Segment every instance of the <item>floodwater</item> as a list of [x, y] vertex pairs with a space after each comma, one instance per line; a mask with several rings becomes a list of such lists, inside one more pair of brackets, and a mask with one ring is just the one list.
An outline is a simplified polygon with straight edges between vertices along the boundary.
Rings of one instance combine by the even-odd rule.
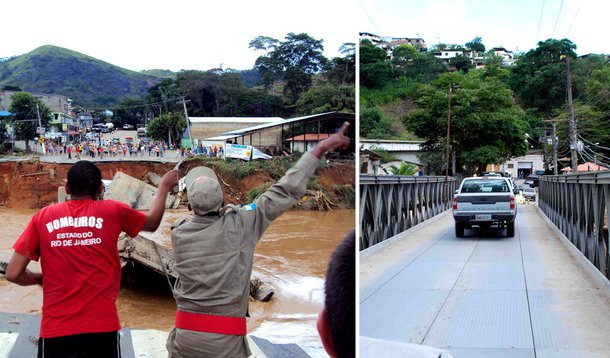
[[[274, 286], [275, 294], [270, 302], [250, 302], [249, 333], [276, 343], [297, 343], [303, 346], [321, 347], [315, 324], [317, 316], [323, 305], [324, 296], [323, 289], [325, 272], [331, 253], [341, 240], [355, 226], [355, 210], [337, 210], [329, 212], [289, 211], [272, 223], [258, 245], [255, 254], [253, 275]], [[137, 329], [154, 329], [169, 331], [173, 326], [175, 314], [175, 304], [166, 278], [159, 275], [142, 275], [128, 268], [129, 275], [120, 291], [117, 303], [122, 326]], [[20, 287], [0, 278], [0, 312], [40, 313], [42, 300], [41, 288], [36, 286]], [[31, 210], [17, 210], [0, 207], [0, 261], [8, 261], [12, 252], [11, 247], [35, 212]], [[32, 262], [29, 267], [39, 271], [38, 263]]]

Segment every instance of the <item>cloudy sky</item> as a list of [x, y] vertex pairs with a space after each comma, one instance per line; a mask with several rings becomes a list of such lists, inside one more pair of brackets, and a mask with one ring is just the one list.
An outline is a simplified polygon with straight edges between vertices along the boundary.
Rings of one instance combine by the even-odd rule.
[[356, 42], [358, 34], [356, 23], [357, 3], [353, 0], [325, 0], [295, 1], [267, 0], [252, 1], [240, 0], [208, 1], [184, 0], [161, 1], [157, 0], [52, 0], [13, 0], [2, 3], [2, 19], [3, 37], [0, 43], [0, 58], [27, 53], [42, 45], [54, 45], [70, 49], [131, 70], [166, 69], [177, 71], [183, 69], [205, 70], [218, 67], [238, 69], [250, 69], [260, 54], [248, 48], [249, 41], [261, 34], [281, 40], [289, 33], [306, 33], [315, 38], [324, 40], [325, 56], [330, 57], [339, 55], [338, 49], [344, 42]]
[[495, 47], [504, 47], [508, 50], [525, 52], [536, 47], [537, 42], [552, 38], [562, 39], [567, 38], [577, 45], [576, 53], [580, 55], [591, 53], [610, 53], [610, 45], [607, 39], [608, 32], [605, 28], [610, 7], [610, 1], [600, 0], [399, 0], [359, 0], [358, 8], [358, 31], [369, 32], [382, 36], [403, 37], [423, 37], [429, 46], [438, 43], [463, 45], [477, 36], [481, 37], [484, 45], [488, 48]]

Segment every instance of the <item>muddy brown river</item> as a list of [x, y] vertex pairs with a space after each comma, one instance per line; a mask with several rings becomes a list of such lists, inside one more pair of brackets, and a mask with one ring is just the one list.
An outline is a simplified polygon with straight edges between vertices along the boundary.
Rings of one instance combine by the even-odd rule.
[[[318, 314], [323, 304], [323, 286], [326, 267], [331, 253], [346, 233], [355, 227], [355, 210], [337, 210], [329, 212], [289, 211], [272, 223], [256, 249], [253, 274], [275, 287], [275, 295], [269, 303], [250, 302], [249, 333], [276, 343], [297, 343], [304, 346], [321, 347], [315, 323]], [[127, 284], [122, 287], [117, 301], [122, 326], [137, 329], [154, 329], [168, 331], [172, 328], [176, 307], [165, 277], [154, 274], [143, 275], [138, 271], [134, 271]], [[42, 299], [42, 289], [36, 286], [22, 287], [9, 283], [0, 275], [0, 311], [7, 312], [40, 314]], [[0, 207], [0, 261], [8, 261], [12, 253], [12, 246], [25, 227], [35, 211]], [[39, 271], [38, 263], [32, 262], [29, 267]]]

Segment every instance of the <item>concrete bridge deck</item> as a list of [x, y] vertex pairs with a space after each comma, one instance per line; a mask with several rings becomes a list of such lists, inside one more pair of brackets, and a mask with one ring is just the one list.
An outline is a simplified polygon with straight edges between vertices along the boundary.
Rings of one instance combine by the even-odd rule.
[[505, 230], [492, 228], [486, 231], [467, 230], [464, 238], [455, 238], [452, 212], [447, 211], [389, 240], [360, 253], [360, 336], [427, 345], [448, 350], [456, 357], [610, 357], [610, 284], [588, 261], [566, 245], [562, 236], [535, 205], [519, 205], [515, 238], [505, 238]]

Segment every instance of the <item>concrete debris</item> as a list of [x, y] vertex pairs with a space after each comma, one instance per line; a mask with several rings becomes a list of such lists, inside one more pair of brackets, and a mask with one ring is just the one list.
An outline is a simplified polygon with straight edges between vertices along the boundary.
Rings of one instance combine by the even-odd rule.
[[[152, 206], [155, 196], [157, 192], [157, 188], [121, 172], [117, 172], [114, 177], [108, 190], [104, 195], [104, 199], [110, 199], [125, 203], [135, 209], [145, 211], [149, 210]], [[168, 195], [166, 202], [166, 208], [172, 207], [174, 200], [172, 195]]]

